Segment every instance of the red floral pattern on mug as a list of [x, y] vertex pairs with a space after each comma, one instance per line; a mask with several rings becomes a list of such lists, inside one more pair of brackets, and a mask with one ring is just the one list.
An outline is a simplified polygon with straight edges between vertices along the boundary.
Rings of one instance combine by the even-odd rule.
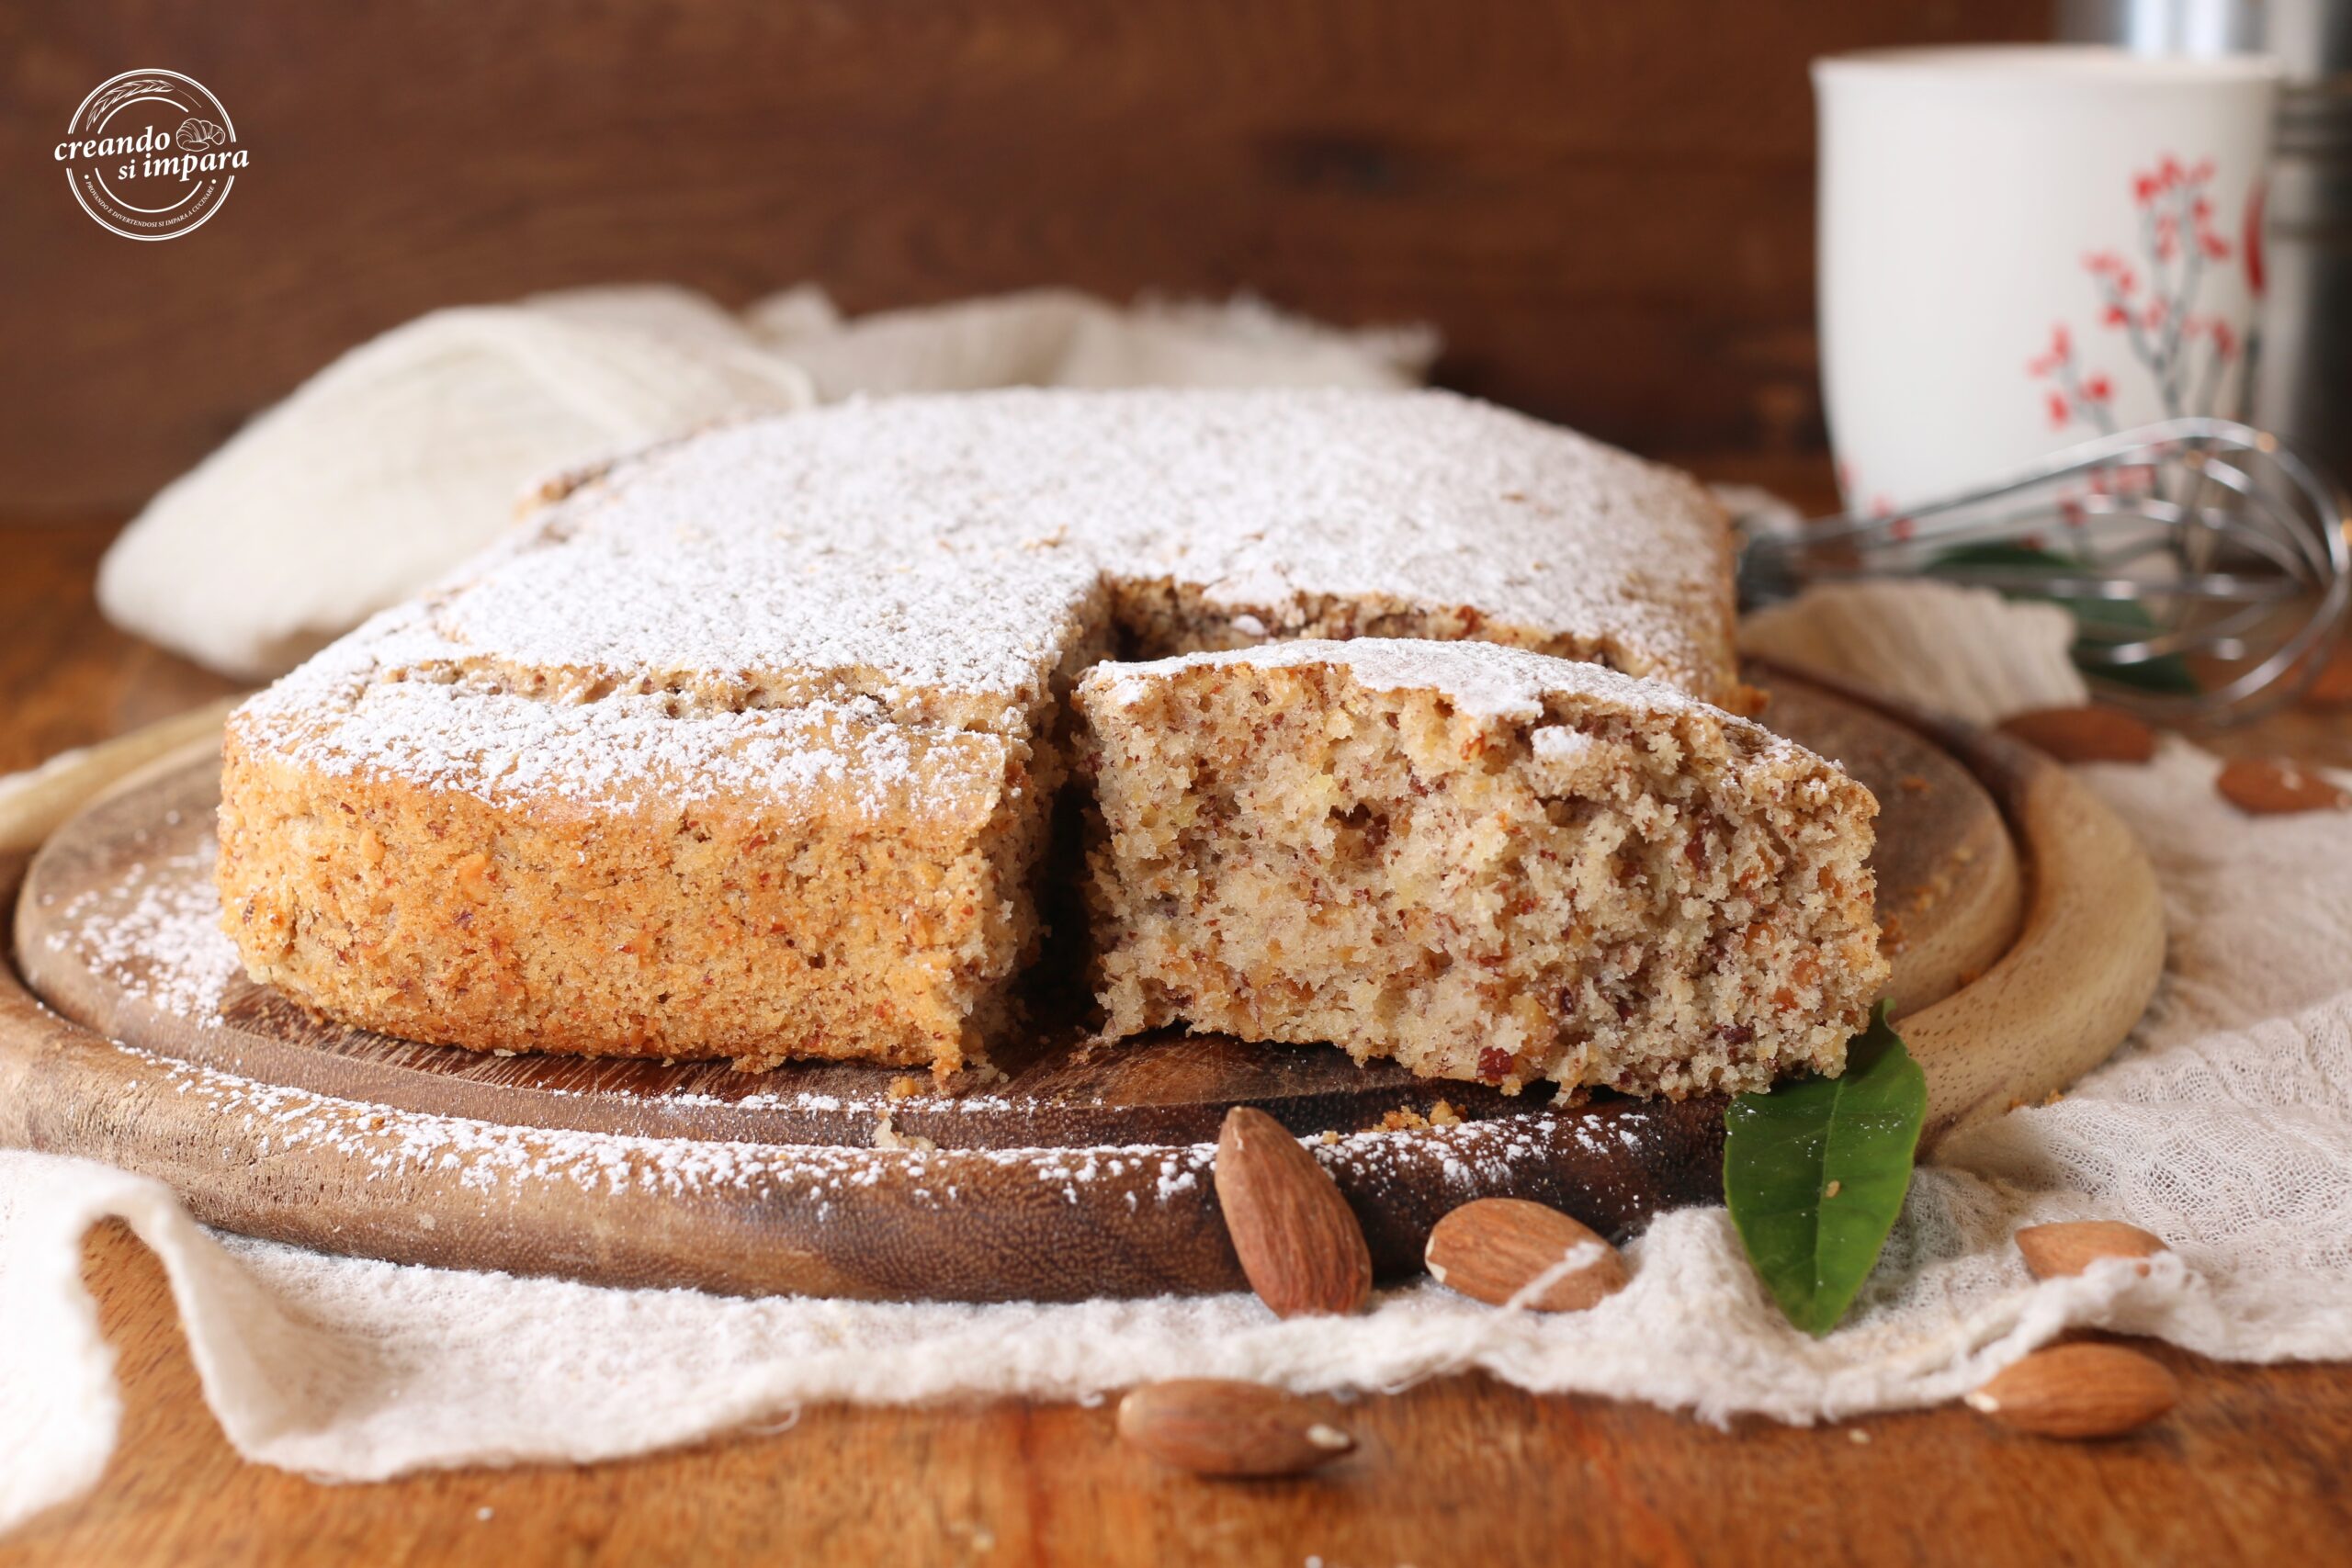
[[[2119, 334], [2132, 359], [2150, 378], [2166, 417], [2231, 412], [2242, 409], [2252, 384], [2259, 332], [2251, 329], [2242, 342], [2232, 322], [2195, 309], [2208, 272], [2241, 256], [2252, 295], [2259, 301], [2264, 283], [2260, 233], [2262, 189], [2258, 182], [2249, 195], [2241, 242], [2234, 243], [2217, 227], [2209, 189], [2215, 169], [2210, 158], [2188, 166], [2168, 153], [2154, 168], [2133, 175], [2132, 193], [2139, 218], [2140, 265], [2111, 250], [2091, 253], [2082, 261], [2098, 299], [2098, 329]], [[2052, 431], [2078, 423], [2112, 434], [2115, 383], [2107, 371], [2091, 368], [2065, 322], [2053, 323], [2045, 351], [2027, 363], [2029, 376], [2046, 384], [2043, 396]]]

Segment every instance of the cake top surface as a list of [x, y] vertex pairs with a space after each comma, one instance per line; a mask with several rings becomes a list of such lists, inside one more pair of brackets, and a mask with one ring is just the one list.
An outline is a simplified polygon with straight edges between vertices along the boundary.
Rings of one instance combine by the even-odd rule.
[[1340, 594], [1431, 607], [1472, 606], [1493, 621], [1619, 639], [1668, 678], [1702, 686], [1716, 675], [1728, 633], [1723, 520], [1688, 478], [1531, 418], [1446, 393], [1288, 390], [1012, 391], [866, 400], [720, 428], [625, 460], [555, 501], [544, 521], [474, 568], [441, 613], [453, 637], [543, 663], [774, 668], [862, 662], [910, 682], [996, 692], [1030, 677], [1037, 626], [1080, 575], [1180, 581], [1241, 613]]
[[[906, 772], [878, 722], [1025, 736], [1037, 731], [1057, 680], [1102, 647], [1112, 599], [1125, 584], [1177, 584], [1254, 636], [1337, 599], [1443, 615], [1519, 641], [1573, 637], [1696, 692], [1731, 682], [1725, 541], [1720, 513], [1694, 481], [1558, 428], [1453, 394], [1310, 390], [1070, 392], [1029, 389], [862, 401], [722, 427], [628, 457], [557, 494], [526, 524], [415, 604], [380, 615], [247, 706], [245, 718], [339, 771], [369, 767], [454, 787], [608, 803], [627, 777], [705, 767], [716, 788]], [[782, 709], [841, 722], [782, 726]], [[787, 728], [814, 750], [793, 762]]]
[[591, 702], [542, 699], [501, 688], [495, 680], [429, 663], [443, 643], [419, 605], [386, 612], [240, 708], [239, 729], [279, 754], [329, 775], [389, 774], [414, 784], [520, 806], [554, 799], [605, 810], [689, 808], [719, 798], [798, 812], [823, 811], [869, 818], [919, 807], [925, 814], [984, 812], [1009, 783], [1005, 739], [932, 723], [901, 723], [872, 695], [829, 696], [774, 708], [701, 704], [664, 692], [614, 692]]
[[860, 547], [778, 536], [762, 528], [704, 531], [684, 512], [671, 525], [624, 517], [562, 534], [533, 536], [434, 604], [427, 623], [447, 645], [425, 656], [520, 670], [595, 672], [616, 682], [690, 682], [715, 678], [764, 689], [755, 700], [775, 702], [832, 688], [875, 696], [899, 712], [938, 694], [956, 697], [963, 723], [1005, 728], [1037, 705], [1096, 592], [1100, 572], [1069, 555], [985, 549]]

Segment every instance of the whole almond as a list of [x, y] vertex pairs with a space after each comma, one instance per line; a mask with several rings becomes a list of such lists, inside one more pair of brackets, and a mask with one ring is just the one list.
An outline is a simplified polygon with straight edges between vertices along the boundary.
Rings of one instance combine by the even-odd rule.
[[2315, 773], [2300, 769], [2289, 761], [2235, 758], [2226, 763], [2216, 777], [2216, 787], [2222, 795], [2250, 815], [2275, 815], [2342, 808], [2352, 802], [2352, 796]]
[[1261, 1111], [1237, 1106], [1225, 1116], [1212, 1178], [1232, 1244], [1251, 1288], [1278, 1316], [1353, 1314], [1366, 1305], [1372, 1284], [1372, 1261], [1362, 1226], [1329, 1173], [1278, 1121]]
[[1521, 1304], [1538, 1312], [1584, 1311], [1623, 1288], [1628, 1280], [1623, 1259], [1614, 1247], [1576, 1219], [1541, 1203], [1519, 1199], [1491, 1198], [1475, 1201], [1450, 1211], [1433, 1228], [1424, 1253], [1430, 1277], [1458, 1292], [1492, 1304], [1506, 1304], [1554, 1267], [1571, 1261], [1575, 1264]]
[[2048, 1224], [2020, 1228], [2014, 1238], [2030, 1273], [2041, 1280], [2082, 1274], [2092, 1263], [2109, 1258], [2140, 1258], [2139, 1272], [2144, 1276], [2151, 1270], [2144, 1259], [2168, 1249], [2164, 1240], [2139, 1227], [2119, 1222], [2091, 1221]]
[[2110, 707], [2081, 706], [2040, 709], [2015, 715], [1997, 725], [2000, 731], [2041, 750], [2059, 761], [2072, 763], [2097, 761], [2146, 762], [2154, 755], [2155, 733], [2147, 723], [2130, 714]]
[[2127, 1433], [2161, 1416], [2177, 1404], [2180, 1391], [2172, 1374], [2159, 1363], [2136, 1351], [2103, 1343], [2078, 1343], [2040, 1350], [2011, 1365], [1965, 1397], [1965, 1403], [2004, 1425], [2023, 1432], [2063, 1438], [2101, 1438]]
[[1200, 1474], [1218, 1476], [1277, 1476], [1301, 1473], [1334, 1461], [1355, 1449], [1354, 1437], [1325, 1417], [1318, 1404], [1259, 1383], [1227, 1380], [1171, 1380], [1138, 1387], [1125, 1395], [1117, 1412], [1117, 1429], [1122, 1438], [1159, 1461]]

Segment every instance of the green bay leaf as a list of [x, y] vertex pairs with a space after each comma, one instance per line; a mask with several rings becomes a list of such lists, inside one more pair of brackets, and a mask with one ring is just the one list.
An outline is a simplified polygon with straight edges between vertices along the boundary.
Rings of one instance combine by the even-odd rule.
[[1728, 1112], [1724, 1185], [1731, 1216], [1754, 1266], [1790, 1320], [1810, 1335], [1824, 1336], [1840, 1320], [1879, 1257], [1906, 1193], [1926, 1108], [1926, 1078], [1892, 1027], [1882, 1001], [1867, 1031], [1849, 1043], [1845, 1071], [1836, 1079], [1812, 1076], [1782, 1081], [1769, 1093], [1737, 1095]]

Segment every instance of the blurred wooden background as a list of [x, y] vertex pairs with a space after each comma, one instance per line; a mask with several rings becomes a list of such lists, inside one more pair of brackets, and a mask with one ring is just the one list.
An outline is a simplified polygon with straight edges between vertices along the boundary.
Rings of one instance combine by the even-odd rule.
[[[1002, 0], [984, 5], [911, 0], [437, 0], [365, 6], [294, 1], [79, 0], [0, 9], [0, 518], [119, 516], [345, 347], [432, 307], [596, 281], [674, 278], [735, 303], [797, 280], [820, 281], [853, 311], [1053, 282], [1125, 299], [1145, 290], [1218, 296], [1241, 288], [1338, 321], [1430, 321], [1447, 338], [1440, 378], [1663, 456], [1810, 451], [1820, 440], [1813, 358], [1811, 55], [1867, 45], [2046, 35], [2050, 0]], [[141, 245], [101, 231], [76, 208], [49, 152], [81, 97], [109, 74], [142, 65], [191, 73], [227, 103], [254, 160], [219, 219], [187, 238]]]

